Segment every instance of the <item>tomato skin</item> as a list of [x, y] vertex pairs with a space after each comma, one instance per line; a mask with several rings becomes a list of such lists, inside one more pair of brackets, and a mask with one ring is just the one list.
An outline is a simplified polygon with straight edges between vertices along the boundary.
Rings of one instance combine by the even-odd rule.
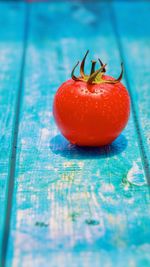
[[[115, 140], [122, 131], [126, 125], [129, 118], [130, 110], [130, 98], [128, 92], [121, 82], [114, 84], [101, 83], [99, 84], [89, 84], [83, 81], [75, 81], [71, 79], [62, 84], [59, 88], [54, 98], [53, 108], [53, 112], [56, 123], [62, 134], [62, 135], [72, 143], [81, 146], [101, 146], [109, 144]], [[112, 77], [104, 75], [103, 78], [105, 80], [114, 80]]]

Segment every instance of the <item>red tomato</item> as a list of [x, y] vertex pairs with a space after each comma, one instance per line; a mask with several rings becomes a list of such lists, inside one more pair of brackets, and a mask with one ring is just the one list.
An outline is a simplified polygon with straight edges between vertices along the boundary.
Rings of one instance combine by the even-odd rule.
[[105, 66], [100, 60], [101, 68], [95, 72], [95, 60], [92, 64], [91, 72], [89, 76], [84, 74], [84, 63], [88, 52], [87, 52], [81, 64], [80, 71], [82, 75], [78, 78], [74, 76], [74, 69], [72, 73], [72, 78], [61, 85], [55, 95], [53, 107], [53, 112], [56, 123], [62, 134], [62, 135], [72, 143], [81, 146], [100, 146], [108, 144], [115, 140], [122, 131], [126, 125], [129, 117], [130, 109], [130, 100], [128, 92], [120, 81], [123, 73], [123, 68], [121, 74], [117, 80], [109, 76], [104, 75], [105, 70]]

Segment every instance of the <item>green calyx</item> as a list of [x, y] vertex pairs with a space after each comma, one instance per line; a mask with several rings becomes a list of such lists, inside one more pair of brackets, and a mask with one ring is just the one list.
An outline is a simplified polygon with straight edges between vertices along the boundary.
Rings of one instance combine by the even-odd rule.
[[105, 83], [114, 84], [120, 82], [122, 78], [123, 74], [123, 63], [121, 63], [121, 72], [118, 78], [113, 80], [105, 80], [104, 81], [103, 76], [106, 71], [106, 65], [108, 64], [103, 64], [101, 60], [99, 59], [98, 59], [100, 66], [101, 67], [97, 70], [95, 70], [96, 63], [97, 62], [92, 60], [90, 75], [86, 75], [84, 71], [85, 61], [87, 56], [89, 52], [89, 50], [88, 50], [85, 55], [81, 63], [80, 68], [80, 76], [78, 77], [77, 78], [74, 74], [76, 68], [79, 64], [79, 60], [73, 69], [71, 73], [71, 76], [73, 80], [78, 81], [82, 81], [86, 82], [90, 84], [96, 84]]

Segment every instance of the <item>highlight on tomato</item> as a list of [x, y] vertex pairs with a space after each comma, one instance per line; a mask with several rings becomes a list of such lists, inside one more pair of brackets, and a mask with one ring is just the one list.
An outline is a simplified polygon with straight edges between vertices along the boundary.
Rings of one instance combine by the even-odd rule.
[[96, 61], [91, 61], [91, 69], [89, 74], [86, 74], [84, 70], [85, 61], [89, 51], [87, 51], [80, 65], [80, 76], [78, 77], [74, 74], [76, 67], [79, 65], [79, 61], [73, 69], [71, 75], [71, 79], [67, 80], [59, 87], [55, 95], [53, 105], [53, 114], [58, 127], [63, 136], [73, 144], [81, 146], [103, 146], [112, 143], [119, 135], [125, 127], [128, 121], [130, 112], [130, 99], [128, 91], [121, 82], [123, 71], [123, 64], [121, 64], [121, 72], [118, 78], [116, 79], [105, 74], [106, 72], [106, 65], [98, 58], [98, 62], [100, 66], [99, 69], [95, 70], [96, 65]]

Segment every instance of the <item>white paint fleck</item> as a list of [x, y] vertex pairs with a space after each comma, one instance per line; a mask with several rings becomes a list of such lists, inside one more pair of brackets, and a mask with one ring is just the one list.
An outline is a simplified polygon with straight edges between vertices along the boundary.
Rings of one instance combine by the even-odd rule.
[[114, 184], [108, 183], [110, 184], [103, 183], [101, 187], [101, 191], [106, 192], [114, 192], [115, 190], [114, 186], [112, 185]]
[[41, 131], [41, 140], [45, 140], [49, 137], [50, 131], [46, 128], [42, 128]]
[[81, 169], [84, 165], [84, 162], [80, 161], [79, 160], [78, 165]]
[[80, 9], [79, 9], [75, 12], [74, 12], [73, 16], [75, 19], [80, 21], [80, 23], [87, 24], [89, 24], [96, 21], [96, 19], [95, 14], [90, 11], [84, 7], [80, 7]]
[[66, 167], [70, 167], [74, 164], [72, 162], [68, 161], [67, 161], [63, 163], [63, 166]]
[[132, 168], [128, 171], [127, 177], [127, 181], [132, 184], [139, 186], [146, 185], [146, 180], [144, 174], [144, 173], [141, 167], [140, 167], [138, 162], [133, 162]]

